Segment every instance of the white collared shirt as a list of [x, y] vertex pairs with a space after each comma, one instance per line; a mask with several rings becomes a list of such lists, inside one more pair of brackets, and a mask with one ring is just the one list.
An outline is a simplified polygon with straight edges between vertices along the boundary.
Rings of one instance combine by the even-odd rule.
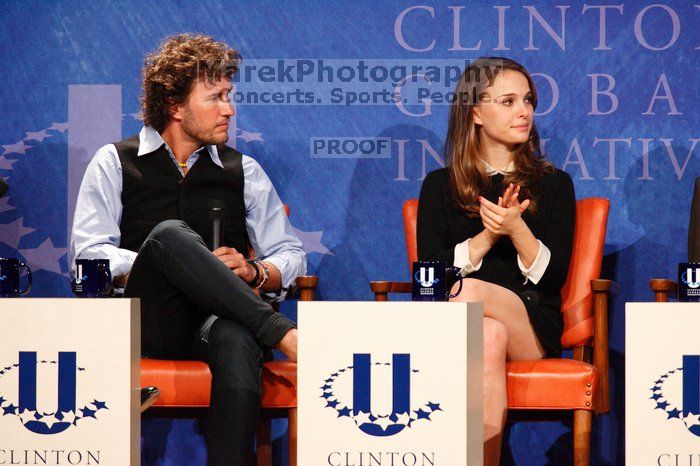
[[[525, 267], [518, 253], [517, 258], [517, 263], [519, 268], [525, 279], [524, 285], [530, 280], [534, 285], [538, 283], [544, 274], [551, 258], [551, 251], [538, 238], [539, 249], [537, 254], [530, 267]], [[462, 276], [467, 276], [479, 270], [483, 263], [483, 257], [477, 265], [473, 265], [470, 259], [469, 248], [470, 237], [463, 242], [456, 245], [454, 249], [454, 260], [453, 265], [461, 269], [460, 272]], [[505, 175], [511, 173], [515, 168], [514, 162], [511, 161], [504, 169], [500, 170], [496, 169], [485, 161], [482, 161], [489, 177], [498, 174]]]

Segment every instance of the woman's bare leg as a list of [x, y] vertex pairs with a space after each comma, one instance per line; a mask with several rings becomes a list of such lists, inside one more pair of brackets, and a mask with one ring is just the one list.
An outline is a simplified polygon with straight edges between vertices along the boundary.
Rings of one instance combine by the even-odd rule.
[[484, 302], [484, 466], [494, 466], [499, 465], [502, 434], [506, 418], [507, 406], [506, 373], [505, 369], [507, 360], [541, 359], [544, 353], [531, 325], [523, 302], [515, 293], [501, 286], [480, 280], [467, 278], [463, 280], [462, 292], [451, 301], [468, 302]]

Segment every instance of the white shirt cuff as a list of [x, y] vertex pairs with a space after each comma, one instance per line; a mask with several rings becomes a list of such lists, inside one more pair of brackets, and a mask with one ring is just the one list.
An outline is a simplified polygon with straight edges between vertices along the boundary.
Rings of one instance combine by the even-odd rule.
[[458, 268], [460, 268], [460, 273], [463, 277], [477, 271], [482, 267], [483, 259], [475, 266], [472, 265], [469, 255], [469, 242], [471, 237], [463, 242], [456, 245], [454, 249], [454, 260], [453, 265]]
[[544, 274], [551, 258], [551, 251], [539, 240], [537, 240], [540, 246], [538, 253], [529, 268], [525, 267], [519, 255], [517, 257], [517, 261], [519, 268], [525, 279], [524, 285], [530, 280], [534, 285], [538, 283]]

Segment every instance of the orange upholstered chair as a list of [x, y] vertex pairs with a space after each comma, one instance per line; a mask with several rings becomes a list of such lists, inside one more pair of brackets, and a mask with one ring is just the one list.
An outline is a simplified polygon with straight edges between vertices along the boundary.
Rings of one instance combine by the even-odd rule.
[[[207, 364], [200, 361], [141, 359], [141, 386], [157, 386], [161, 393], [153, 406], [143, 414], [147, 417], [199, 416], [209, 408], [210, 396], [211, 374]], [[296, 364], [288, 361], [270, 361], [263, 364], [262, 382], [261, 418], [256, 438], [257, 448], [256, 452], [258, 466], [272, 466], [270, 419], [277, 417], [287, 417], [289, 422], [289, 466], [296, 466], [297, 399], [296, 386], [297, 377]], [[297, 284], [300, 290], [300, 301], [313, 301], [314, 290], [318, 279], [312, 275], [297, 278]]]
[[[152, 407], [144, 413], [144, 417], [200, 416], [208, 409], [210, 401], [211, 375], [208, 365], [200, 361], [141, 359], [141, 386], [157, 386], [161, 394]], [[271, 435], [270, 418], [286, 417], [288, 421], [289, 466], [296, 466], [297, 398], [296, 387], [297, 375], [296, 364], [288, 361], [270, 361], [263, 364], [262, 381], [261, 417], [258, 426], [256, 440], [256, 454], [258, 466], [272, 466]], [[300, 301], [312, 301], [318, 280], [316, 276], [297, 277], [296, 282]], [[289, 216], [289, 208], [285, 205], [285, 211]]]
[[[563, 348], [573, 350], [573, 359], [548, 359], [507, 363], [507, 383], [509, 420], [538, 419], [573, 415], [574, 451], [574, 465], [589, 465], [591, 424], [593, 413], [605, 413], [609, 411], [608, 324], [608, 294], [613, 282], [599, 279], [600, 275], [609, 207], [609, 200], [601, 198], [590, 198], [577, 201], [573, 252], [567, 280], [562, 290], [562, 310], [564, 322]], [[418, 200], [410, 199], [403, 204], [404, 227], [409, 266], [417, 259], [417, 245], [416, 232]], [[370, 285], [377, 301], [386, 301], [389, 293], [412, 291], [410, 282], [373, 281]]]

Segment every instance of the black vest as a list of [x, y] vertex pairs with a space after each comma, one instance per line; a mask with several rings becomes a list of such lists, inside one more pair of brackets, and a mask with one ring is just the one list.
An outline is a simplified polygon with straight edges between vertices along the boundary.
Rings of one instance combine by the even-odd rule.
[[122, 168], [123, 181], [121, 197], [123, 209], [120, 225], [121, 237], [120, 247], [137, 252], [152, 229], [162, 221], [172, 219], [184, 220], [211, 247], [212, 230], [209, 209], [211, 204], [223, 206], [225, 210], [222, 244], [233, 247], [247, 256], [248, 240], [245, 224], [245, 207], [243, 194], [244, 182], [241, 153], [224, 145], [217, 146], [219, 158], [224, 165], [223, 169], [214, 163], [205, 148], [184, 179], [164, 145], [152, 153], [137, 156], [139, 145], [139, 136], [137, 135], [115, 144]]

